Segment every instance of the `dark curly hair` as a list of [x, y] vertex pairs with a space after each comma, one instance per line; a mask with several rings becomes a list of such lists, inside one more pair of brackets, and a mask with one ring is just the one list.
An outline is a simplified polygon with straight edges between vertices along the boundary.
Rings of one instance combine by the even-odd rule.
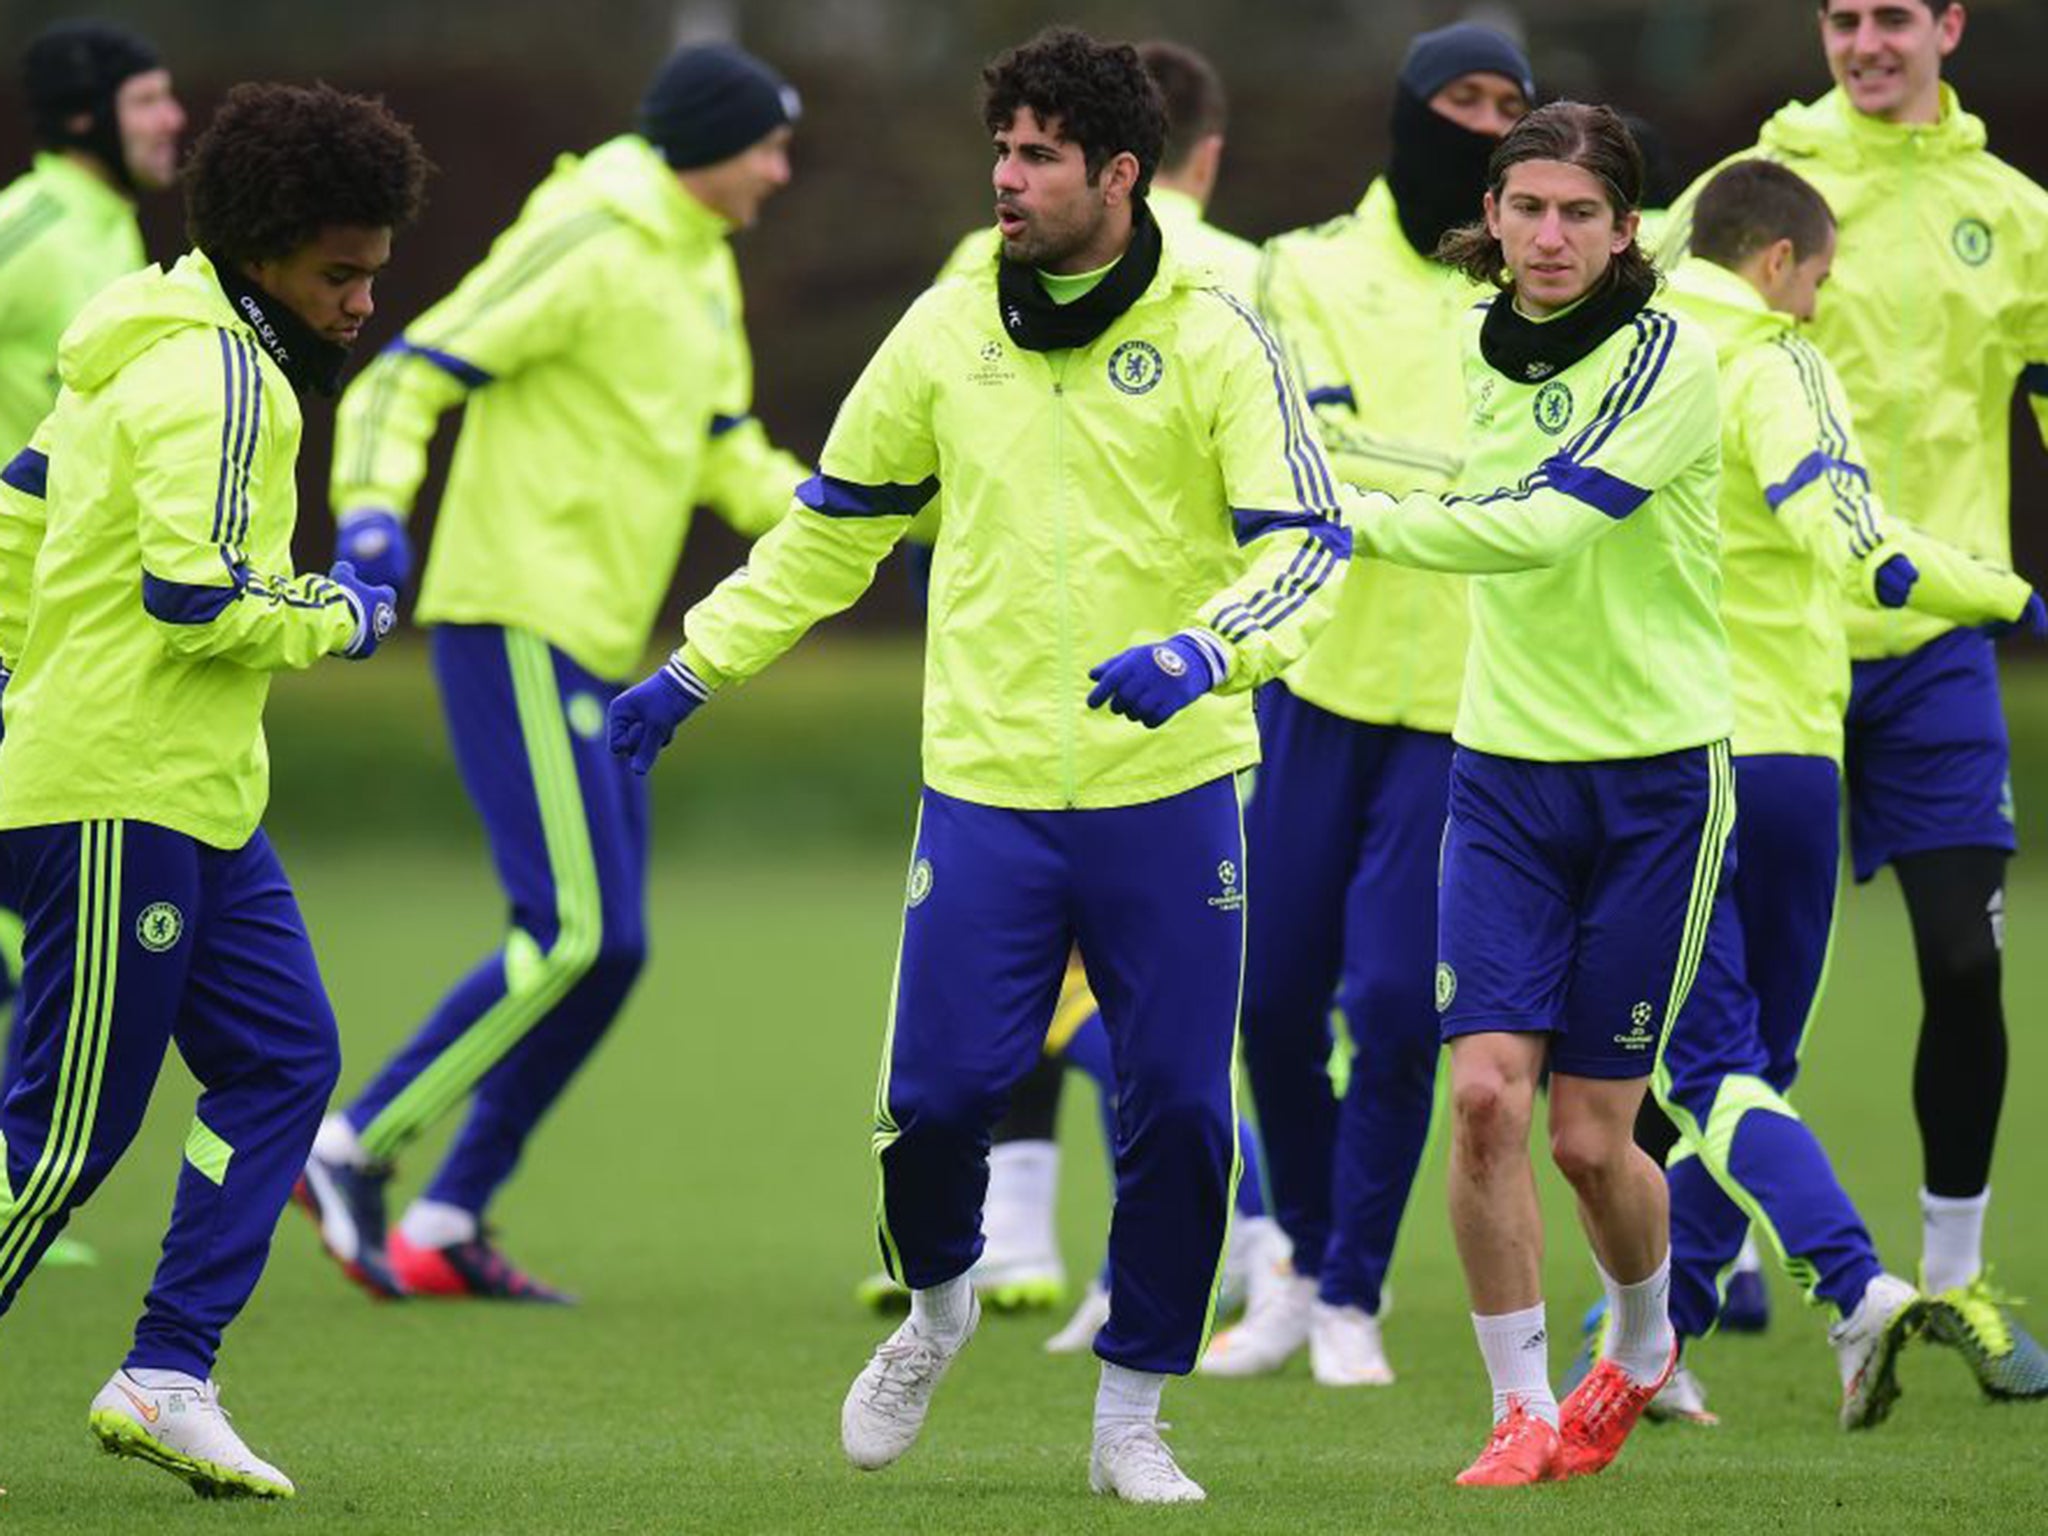
[[189, 239], [213, 260], [240, 263], [272, 260], [289, 255], [328, 227], [399, 228], [414, 221], [420, 211], [429, 164], [411, 131], [378, 100], [350, 95], [323, 84], [305, 87], [274, 83], [244, 83], [233, 87], [194, 147], [182, 172]]
[[[1488, 165], [1487, 188], [1498, 201], [1512, 166], [1526, 161], [1549, 160], [1580, 167], [1598, 181], [1617, 222], [1641, 207], [1646, 172], [1641, 152], [1624, 120], [1608, 106], [1558, 101], [1541, 106], [1518, 121], [1493, 149]], [[1462, 271], [1475, 282], [1506, 289], [1510, 286], [1503, 246], [1482, 221], [1446, 232], [1435, 254], [1437, 260]], [[1655, 268], [1638, 239], [1613, 258], [1604, 281], [1653, 291], [1657, 284]]]
[[1162, 156], [1166, 135], [1166, 114], [1158, 89], [1131, 44], [1097, 42], [1076, 29], [1055, 26], [998, 57], [983, 70], [983, 118], [991, 134], [1008, 129], [1020, 108], [1029, 107], [1044, 124], [1056, 123], [1059, 136], [1081, 147], [1091, 185], [1114, 156], [1129, 151], [1139, 164], [1135, 195], [1144, 196]]

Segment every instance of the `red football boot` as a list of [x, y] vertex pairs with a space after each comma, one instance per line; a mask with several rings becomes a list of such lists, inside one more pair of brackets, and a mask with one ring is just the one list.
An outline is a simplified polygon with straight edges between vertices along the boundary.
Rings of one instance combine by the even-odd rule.
[[1596, 1474], [1612, 1462], [1640, 1418], [1677, 1367], [1678, 1351], [1675, 1341], [1669, 1359], [1655, 1382], [1640, 1385], [1610, 1359], [1602, 1359], [1561, 1404], [1562, 1476], [1571, 1477]]
[[393, 1229], [388, 1238], [389, 1267], [406, 1294], [413, 1296], [492, 1299], [551, 1304], [573, 1304], [575, 1296], [539, 1281], [517, 1268], [496, 1247], [487, 1228], [470, 1240], [438, 1247], [421, 1247], [408, 1240], [401, 1229]]
[[1456, 1485], [1469, 1487], [1511, 1487], [1558, 1480], [1564, 1476], [1560, 1432], [1546, 1420], [1527, 1413], [1519, 1397], [1509, 1397], [1507, 1414], [1495, 1425], [1486, 1447], [1475, 1461], [1455, 1478]]

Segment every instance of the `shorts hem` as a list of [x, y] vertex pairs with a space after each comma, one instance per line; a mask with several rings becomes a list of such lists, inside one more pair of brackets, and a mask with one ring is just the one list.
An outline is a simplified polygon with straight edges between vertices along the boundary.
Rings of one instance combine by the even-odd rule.
[[1992, 849], [2010, 857], [2018, 854], [2017, 835], [2009, 829], [2002, 835], [1976, 835], [1966, 832], [1923, 835], [1886, 847], [1879, 853], [1867, 858], [1852, 851], [1851, 860], [1853, 876], [1857, 884], [1866, 884], [1888, 865], [1900, 858], [1955, 849]]
[[1560, 1062], [1554, 1052], [1548, 1066], [1552, 1075], [1584, 1078], [1607, 1081], [1646, 1079], [1653, 1075], [1656, 1064], [1654, 1059], [1636, 1060], [1607, 1060], [1588, 1062]]
[[1440, 1037], [1444, 1042], [1462, 1036], [1481, 1033], [1541, 1034], [1553, 1035], [1559, 1033], [1559, 1025], [1531, 1015], [1503, 1016], [1495, 1015], [1453, 1023], [1446, 1021], [1440, 1022]]

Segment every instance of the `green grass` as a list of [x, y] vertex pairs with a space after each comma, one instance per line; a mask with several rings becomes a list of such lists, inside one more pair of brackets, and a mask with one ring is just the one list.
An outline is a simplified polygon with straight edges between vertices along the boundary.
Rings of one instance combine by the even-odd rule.
[[[813, 844], [796, 834], [703, 854], [669, 828], [652, 893], [658, 953], [625, 1018], [543, 1131], [498, 1213], [515, 1255], [585, 1298], [575, 1311], [370, 1303], [340, 1281], [300, 1216], [286, 1218], [266, 1282], [231, 1336], [219, 1370], [240, 1429], [300, 1481], [301, 1499], [287, 1507], [205, 1506], [163, 1473], [103, 1457], [85, 1429], [86, 1402], [121, 1357], [164, 1222], [192, 1094], [174, 1061], [139, 1143], [74, 1229], [101, 1248], [100, 1268], [39, 1274], [0, 1331], [0, 1527], [65, 1533], [146, 1528], [407, 1531], [1069, 1532], [1156, 1526], [1234, 1532], [1477, 1530], [2020, 1530], [2040, 1520], [2047, 1408], [1983, 1406], [1959, 1361], [1924, 1345], [1907, 1355], [1900, 1412], [1878, 1433], [1847, 1438], [1833, 1428], [1834, 1376], [1820, 1321], [1781, 1283], [1770, 1336], [1708, 1341], [1693, 1357], [1727, 1423], [1718, 1432], [1647, 1428], [1602, 1479], [1505, 1496], [1461, 1494], [1447, 1485], [1484, 1430], [1485, 1389], [1443, 1214], [1440, 1146], [1429, 1156], [1393, 1276], [1395, 1388], [1338, 1392], [1313, 1386], [1303, 1364], [1272, 1381], [1174, 1383], [1166, 1401], [1175, 1447], [1212, 1496], [1201, 1509], [1138, 1512], [1090, 1498], [1084, 1472], [1093, 1365], [1039, 1352], [1056, 1319], [990, 1319], [942, 1393], [923, 1444], [902, 1464], [873, 1476], [848, 1471], [837, 1452], [838, 1400], [884, 1326], [853, 1309], [851, 1285], [872, 1266], [867, 1121], [900, 898], [908, 796], [887, 841]], [[284, 842], [344, 1024], [352, 1085], [496, 935], [498, 901], [475, 837], [461, 826], [434, 840]], [[1917, 1154], [1908, 1090], [1915, 994], [1897, 893], [1887, 880], [1851, 897], [1802, 1096], [1895, 1267], [1915, 1262]], [[1991, 1241], [2003, 1280], [2048, 1298], [2048, 1127], [2033, 1109], [2048, 1053], [2030, 1022], [2048, 1001], [2048, 953], [2027, 940], [2048, 923], [2048, 875], [2022, 860], [2011, 902], [2009, 1005], [2017, 1027]], [[1086, 1087], [1070, 1093], [1061, 1218], [1068, 1262], [1078, 1277], [1099, 1259], [1107, 1193]], [[1589, 1267], [1555, 1178], [1544, 1180], [1551, 1210], [1550, 1300], [1562, 1335], [1589, 1295]], [[811, 676], [789, 686], [821, 740], [847, 729]], [[420, 1147], [405, 1172], [422, 1177], [435, 1147]], [[695, 781], [685, 758], [672, 797]]]

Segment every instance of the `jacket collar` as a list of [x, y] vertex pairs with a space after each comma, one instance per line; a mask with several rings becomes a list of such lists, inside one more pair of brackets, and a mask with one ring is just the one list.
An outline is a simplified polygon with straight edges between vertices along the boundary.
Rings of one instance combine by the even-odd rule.
[[1758, 291], [1746, 279], [1716, 263], [1694, 256], [1680, 263], [1666, 280], [1673, 304], [1699, 320], [1715, 341], [1721, 355], [1795, 328], [1793, 317], [1771, 309]]
[[1896, 124], [1858, 112], [1839, 87], [1811, 103], [1795, 103], [1782, 109], [1767, 122], [1759, 141], [1766, 148], [1848, 164], [1882, 164], [1910, 154], [1958, 155], [1984, 150], [1988, 137], [1982, 119], [1962, 109], [1958, 95], [1950, 84], [1940, 84], [1941, 115], [1934, 124]]
[[576, 173], [606, 207], [665, 246], [680, 250], [698, 248], [726, 238], [731, 232], [730, 224], [684, 189], [674, 171], [648, 141], [636, 134], [625, 134], [596, 147], [576, 163]]

